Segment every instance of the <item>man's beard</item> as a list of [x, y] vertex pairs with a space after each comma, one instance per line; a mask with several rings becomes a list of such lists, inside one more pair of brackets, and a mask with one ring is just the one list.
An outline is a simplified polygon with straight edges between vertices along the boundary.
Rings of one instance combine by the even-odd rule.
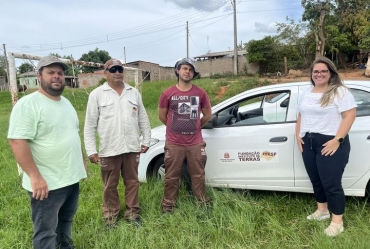
[[62, 86], [58, 89], [52, 88], [52, 87], [51, 83], [45, 83], [45, 82], [41, 77], [41, 88], [47, 93], [52, 96], [61, 96], [64, 90], [66, 84], [59, 82], [61, 85]]

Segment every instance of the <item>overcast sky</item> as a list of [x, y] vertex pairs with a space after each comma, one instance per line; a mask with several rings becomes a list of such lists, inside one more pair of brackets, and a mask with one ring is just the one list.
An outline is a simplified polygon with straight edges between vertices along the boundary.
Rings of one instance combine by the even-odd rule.
[[[66, 0], [62, 1], [30, 0], [15, 0], [9, 1], [1, 0], [0, 9], [0, 44], [6, 44], [6, 52], [20, 52], [33, 55], [47, 55], [51, 52], [61, 55], [71, 55], [77, 60], [85, 53], [96, 48], [108, 51], [111, 57], [131, 62], [140, 60], [157, 63], [163, 66], [173, 66], [176, 60], [187, 55], [186, 22], [189, 22], [189, 57], [199, 56], [209, 51], [214, 52], [232, 50], [234, 40], [233, 15], [232, 0], [127, 0], [115, 1], [93, 0]], [[266, 36], [276, 34], [275, 22], [284, 23], [287, 16], [296, 20], [301, 19], [303, 9], [300, 4], [301, 0], [236, 0], [237, 18], [237, 36], [238, 44], [261, 39]], [[27, 61], [17, 60], [17, 65]], [[3, 53], [2, 46], [0, 52]]]

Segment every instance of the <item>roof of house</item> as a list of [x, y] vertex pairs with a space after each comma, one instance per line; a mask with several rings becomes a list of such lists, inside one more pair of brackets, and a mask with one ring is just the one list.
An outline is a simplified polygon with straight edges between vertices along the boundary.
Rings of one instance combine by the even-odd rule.
[[[231, 51], [214, 52], [211, 52], [203, 55], [197, 56], [193, 57], [195, 58], [199, 58], [212, 57], [219, 57], [230, 56], [234, 56], [234, 50], [229, 50]], [[246, 50], [238, 50], [238, 56], [244, 55], [248, 53], [247, 52]]]
[[138, 65], [141, 61], [143, 63], [147, 63], [156, 65], [160, 65], [159, 64], [151, 62], [144, 61], [140, 60], [136, 61], [134, 61], [126, 63], [126, 65]]
[[[36, 77], [36, 72], [34, 71], [29, 71], [31, 72], [27, 72], [22, 74], [17, 75], [17, 78], [21, 78], [32, 77]], [[79, 78], [77, 77], [69, 76], [65, 75], [65, 78], [69, 79], [72, 78]]]
[[31, 77], [36, 77], [36, 72], [34, 71], [31, 71], [24, 73], [17, 76], [18, 78]]

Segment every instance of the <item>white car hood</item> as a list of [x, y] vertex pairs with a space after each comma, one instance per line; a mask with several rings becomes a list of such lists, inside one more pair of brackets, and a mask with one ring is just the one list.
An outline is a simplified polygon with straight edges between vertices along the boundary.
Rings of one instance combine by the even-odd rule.
[[151, 137], [155, 139], [164, 140], [165, 140], [166, 125], [162, 125], [152, 129], [151, 132]]

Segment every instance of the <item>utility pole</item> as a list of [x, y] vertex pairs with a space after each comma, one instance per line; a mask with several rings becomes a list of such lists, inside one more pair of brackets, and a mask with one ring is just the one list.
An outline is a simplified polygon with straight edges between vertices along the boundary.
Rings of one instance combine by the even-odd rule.
[[210, 52], [209, 47], [209, 37], [207, 34], [207, 53], [209, 53]]
[[6, 65], [7, 76], [7, 80], [9, 83], [9, 67], [7, 57], [6, 50], [6, 46], [7, 45], [3, 44], [4, 57], [5, 67]]
[[124, 62], [126, 66], [126, 50], [124, 46]]
[[186, 40], [187, 52], [187, 58], [189, 58], [189, 33], [188, 20], [186, 23], [186, 36], [187, 42]]
[[236, 13], [236, 0], [233, 0], [232, 4], [233, 6], [233, 10], [234, 16], [233, 14], [234, 20], [234, 75], [237, 75], [238, 73], [238, 59], [237, 42], [237, 30]]
[[77, 82], [75, 73], [74, 62], [73, 56], [71, 53], [71, 59], [72, 63], [71, 64], [73, 76], [73, 86], [71, 83], [71, 87], [73, 88], [76, 88], [77, 86]]

